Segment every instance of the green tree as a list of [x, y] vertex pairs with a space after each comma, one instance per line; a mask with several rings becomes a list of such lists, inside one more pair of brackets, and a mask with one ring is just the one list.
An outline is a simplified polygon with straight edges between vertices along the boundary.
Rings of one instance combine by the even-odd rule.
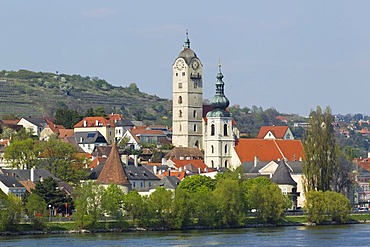
[[335, 221], [341, 223], [345, 223], [348, 221], [348, 217], [351, 211], [351, 208], [349, 199], [344, 196], [343, 194], [331, 191], [325, 191], [324, 194], [327, 209], [327, 213], [328, 213], [332, 221]]
[[[129, 216], [131, 216], [133, 223], [135, 226], [138, 222], [140, 224], [138, 225], [145, 227], [149, 225], [149, 220], [150, 222], [151, 215], [148, 208], [148, 201], [146, 196], [144, 197], [139, 194], [136, 190], [131, 190], [128, 194], [124, 196], [124, 208], [127, 212]], [[139, 220], [139, 222], [136, 221]]]
[[191, 193], [191, 197], [190, 201], [193, 206], [192, 215], [193, 213], [193, 218], [199, 219], [197, 223], [199, 226], [214, 227], [218, 226], [219, 219], [221, 214], [217, 211], [217, 205], [216, 198], [212, 192], [203, 185], [203, 188], [198, 190], [194, 193]]
[[94, 182], [89, 181], [89, 182], [84, 183], [75, 189], [74, 196], [75, 207], [76, 211], [74, 214], [78, 227], [83, 228], [95, 227], [97, 223], [99, 217], [102, 213], [101, 205], [101, 201], [104, 189], [103, 187]]
[[303, 144], [306, 156], [306, 159], [303, 165], [303, 170], [305, 181], [305, 191], [316, 190], [322, 190], [324, 191], [334, 189], [334, 183], [338, 170], [338, 150], [334, 134], [333, 119], [330, 108], [328, 106], [323, 114], [322, 109], [318, 106], [316, 110], [311, 112], [309, 121], [310, 127], [304, 140]]
[[81, 121], [82, 117], [76, 110], [71, 110], [67, 108], [69, 107], [61, 107], [57, 109], [55, 115], [55, 120], [56, 118], [55, 124], [61, 125], [68, 129], [73, 129], [74, 125]]
[[7, 195], [5, 194], [0, 190], [0, 231], [11, 231], [16, 230], [16, 223], [18, 223], [22, 212], [23, 208], [21, 200], [16, 196], [12, 194]]
[[28, 196], [27, 202], [25, 206], [27, 213], [28, 216], [33, 217], [39, 217], [43, 215], [45, 215], [47, 209], [47, 205], [44, 199], [36, 193], [33, 193]]
[[162, 187], [158, 187], [149, 197], [149, 202], [148, 200], [150, 210], [154, 215], [155, 224], [162, 227], [170, 227], [171, 225], [171, 220], [172, 204], [173, 204], [172, 197], [172, 192]]
[[110, 184], [103, 192], [101, 200], [101, 205], [103, 212], [114, 217], [118, 219], [122, 216], [122, 211], [121, 211], [124, 198], [124, 194], [121, 188], [117, 187], [119, 186], [115, 184]]
[[173, 205], [173, 215], [172, 220], [173, 220], [172, 225], [175, 229], [176, 228], [180, 229], [190, 225], [191, 221], [192, 206], [193, 206], [190, 194], [189, 192], [180, 188], [176, 188], [175, 195]]
[[37, 182], [35, 187], [32, 191], [33, 194], [37, 194], [40, 197], [45, 201], [47, 205], [49, 205], [54, 208], [57, 212], [62, 212], [64, 208], [65, 203], [67, 203], [68, 199], [59, 188], [59, 186], [56, 180], [51, 177], [47, 177], [42, 181]]
[[243, 190], [241, 182], [237, 180], [230, 178], [225, 178], [218, 183], [213, 193], [217, 207], [217, 210], [220, 216], [220, 222], [221, 226], [231, 227], [235, 227], [239, 226], [243, 224], [246, 217], [246, 207], [245, 198], [243, 194]]
[[282, 193], [280, 188], [276, 184], [272, 183], [267, 184], [261, 183], [255, 183], [248, 191], [247, 197], [248, 199], [249, 207], [256, 210], [257, 217], [264, 222], [274, 223], [282, 219], [284, 213], [284, 209], [286, 205], [286, 199]]
[[215, 181], [211, 179], [212, 178], [206, 176], [202, 176], [198, 174], [199, 175], [189, 176], [185, 177], [181, 182], [178, 187], [189, 192], [191, 192], [191, 193], [196, 191], [203, 186], [204, 186], [212, 190], [215, 188]]
[[308, 216], [308, 220], [313, 223], [320, 224], [324, 222], [327, 210], [327, 205], [323, 191], [317, 191], [311, 190], [306, 193], [306, 195], [305, 210]]
[[41, 147], [42, 154], [40, 155], [44, 158], [39, 162], [39, 166], [46, 169], [62, 180], [69, 182], [77, 183], [82, 179], [86, 178], [87, 174], [86, 170], [84, 168], [87, 161], [85, 160], [84, 156], [78, 155], [77, 149], [73, 145], [64, 142], [59, 139], [54, 138], [50, 138], [47, 142], [42, 142]]
[[38, 160], [38, 156], [41, 150], [41, 146], [38, 141], [31, 139], [24, 140], [18, 140], [12, 141], [10, 145], [5, 148], [4, 156], [5, 160], [9, 161], [11, 163], [11, 167], [14, 168], [21, 169], [19, 168], [25, 169], [29, 169], [36, 166]]
[[45, 200], [35, 193], [32, 193], [28, 198], [25, 206], [27, 213], [27, 214], [31, 219], [32, 224], [34, 229], [37, 230], [46, 230], [46, 226], [45, 217], [42, 217], [48, 214], [47, 213], [46, 208], [47, 208]]

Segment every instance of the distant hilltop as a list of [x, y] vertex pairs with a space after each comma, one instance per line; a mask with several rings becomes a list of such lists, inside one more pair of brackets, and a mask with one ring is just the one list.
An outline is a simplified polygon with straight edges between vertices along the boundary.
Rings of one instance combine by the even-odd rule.
[[161, 98], [141, 92], [135, 83], [131, 83], [128, 87], [117, 87], [110, 84], [104, 80], [99, 78], [86, 76], [61, 74], [57, 73], [35, 72], [26, 70], [12, 71], [6, 71], [4, 70], [0, 72], [0, 116], [9, 115], [13, 115], [21, 117], [28, 116], [38, 117], [43, 116], [54, 116], [55, 112], [58, 108], [67, 106], [70, 109], [77, 110], [80, 114], [84, 114], [89, 108], [94, 108], [103, 107], [106, 113], [116, 112], [121, 114], [125, 117], [138, 120], [146, 120], [156, 122], [168, 121], [171, 117], [171, 112], [172, 104], [170, 100]]

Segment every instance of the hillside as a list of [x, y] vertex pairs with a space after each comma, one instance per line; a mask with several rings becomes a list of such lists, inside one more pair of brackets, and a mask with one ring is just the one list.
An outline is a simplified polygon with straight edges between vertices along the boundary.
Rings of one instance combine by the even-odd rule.
[[3, 71], [0, 71], [0, 117], [9, 114], [13, 114], [19, 117], [28, 116], [54, 116], [55, 110], [62, 106], [68, 106], [69, 109], [74, 109], [83, 114], [90, 108], [104, 107], [106, 113], [114, 112], [120, 113], [125, 117], [135, 120], [139, 120], [143, 119], [154, 122], [168, 124], [171, 118], [171, 109], [172, 105], [170, 100], [140, 92], [135, 83], [130, 84], [128, 87], [117, 87], [110, 84], [104, 80], [97, 78], [83, 77], [79, 75], [72, 75], [27, 71], [29, 70], [9, 71]]

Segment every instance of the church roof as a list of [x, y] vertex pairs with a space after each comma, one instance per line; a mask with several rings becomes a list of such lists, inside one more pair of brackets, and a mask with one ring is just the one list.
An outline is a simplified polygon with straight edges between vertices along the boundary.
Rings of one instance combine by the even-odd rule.
[[192, 59], [198, 57], [192, 49], [190, 49], [190, 41], [188, 37], [188, 32], [186, 32], [187, 38], [185, 42], [184, 43], [182, 51], [179, 54], [178, 58], [183, 58], [187, 64], [188, 65], [190, 65]]
[[239, 158], [242, 163], [247, 162], [254, 161], [255, 157], [258, 157], [259, 161], [264, 161], [281, 160], [286, 159], [289, 161], [297, 161], [301, 159], [305, 159], [304, 151], [303, 146], [300, 140], [285, 140], [263, 139], [251, 139], [240, 138], [236, 143], [235, 150]]
[[201, 150], [197, 148], [187, 147], [175, 147], [164, 157], [167, 159], [176, 159], [180, 160], [180, 157], [182, 157], [186, 159], [186, 157], [190, 157], [194, 159], [203, 159], [203, 154]]
[[293, 179], [290, 174], [290, 170], [287, 166], [284, 161], [280, 161], [277, 168], [271, 178], [271, 181], [277, 184], [282, 185], [290, 185], [297, 186], [297, 184]]
[[113, 145], [110, 153], [107, 160], [100, 173], [97, 179], [97, 182], [101, 184], [113, 184], [124, 185], [128, 185], [130, 184], [127, 177], [125, 170], [123, 168], [119, 153], [117, 148], [116, 145]]

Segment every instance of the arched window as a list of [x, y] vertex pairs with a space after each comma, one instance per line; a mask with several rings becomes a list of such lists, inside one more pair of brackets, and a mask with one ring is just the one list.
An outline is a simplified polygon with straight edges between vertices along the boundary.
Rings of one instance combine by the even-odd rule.
[[195, 123], [193, 127], [194, 132], [198, 131], [197, 130], [197, 125]]
[[228, 164], [227, 160], [225, 160], [224, 165], [225, 163], [225, 168], [227, 168]]
[[182, 104], [182, 96], [179, 96], [178, 101], [179, 104]]
[[215, 126], [213, 123], [211, 126], [211, 136], [214, 136], [215, 134]]
[[195, 147], [199, 148], [199, 142], [197, 140], [195, 143]]
[[228, 136], [228, 125], [226, 124], [224, 124], [224, 136]]
[[228, 148], [226, 144], [224, 148], [225, 154], [227, 154], [228, 150]]
[[214, 161], [212, 159], [211, 163], [211, 167], [214, 168]]
[[214, 147], [215, 146], [211, 145], [211, 153], [214, 153]]
[[194, 110], [193, 113], [193, 117], [196, 118], [197, 114], [196, 110]]
[[182, 117], [182, 112], [183, 111], [179, 110], [179, 117]]

